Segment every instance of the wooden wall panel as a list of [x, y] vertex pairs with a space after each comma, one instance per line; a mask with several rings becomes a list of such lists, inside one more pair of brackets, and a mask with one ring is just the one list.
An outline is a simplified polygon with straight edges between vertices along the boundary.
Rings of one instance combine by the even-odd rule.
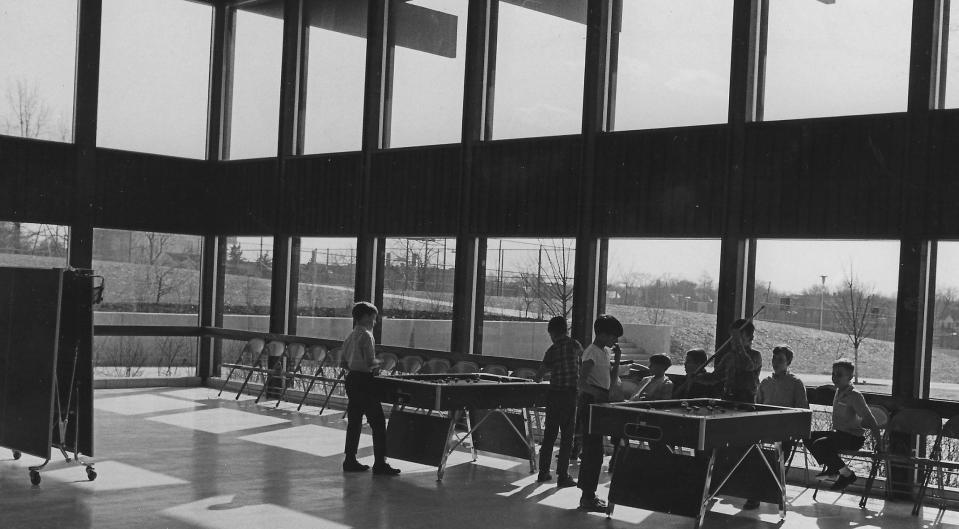
[[945, 112], [934, 112], [929, 121], [929, 140], [928, 173], [922, 181], [908, 188], [912, 194], [914, 204], [920, 204], [909, 216], [923, 219], [923, 224], [919, 233], [946, 238], [955, 239], [959, 238], [959, 109]]
[[577, 230], [578, 182], [581, 170], [582, 145], [580, 136], [555, 137], [497, 141], [479, 144], [475, 152], [475, 167], [471, 182], [470, 232], [495, 236], [574, 236]]
[[377, 152], [374, 156], [371, 178], [371, 231], [378, 235], [442, 235], [451, 236], [457, 234], [462, 177], [461, 149], [459, 145], [453, 145]]
[[894, 237], [901, 233], [902, 183], [907, 176], [908, 122], [905, 114], [868, 116], [749, 124], [746, 131], [745, 194], [741, 221], [745, 232], [759, 236], [828, 238], [833, 237]]
[[204, 186], [204, 195], [210, 198], [208, 205], [214, 216], [206, 219], [214, 233], [232, 235], [272, 235], [277, 227], [277, 218], [285, 214], [280, 210], [277, 198], [277, 161], [273, 159], [256, 159], [222, 162], [216, 164], [218, 168], [208, 186]]
[[280, 201], [283, 212], [282, 220], [291, 233], [306, 235], [354, 235], [358, 232], [361, 212], [360, 201], [361, 186], [360, 181], [362, 159], [361, 152], [287, 159], [285, 163], [286, 168], [285, 183], [281, 191]]
[[655, 236], [676, 237], [719, 236], [722, 232], [724, 179], [727, 172], [726, 153], [726, 126], [712, 126], [686, 129], [670, 129], [602, 134], [597, 145], [595, 198], [593, 207], [594, 223], [599, 232], [609, 236]]
[[17, 220], [50, 223], [65, 225], [70, 223], [73, 211], [75, 190], [75, 147], [70, 144], [0, 136], [0, 220]]

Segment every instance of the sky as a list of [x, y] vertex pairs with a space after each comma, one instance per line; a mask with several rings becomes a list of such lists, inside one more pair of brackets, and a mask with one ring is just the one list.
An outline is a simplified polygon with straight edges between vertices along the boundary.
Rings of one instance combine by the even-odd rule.
[[[212, 8], [184, 0], [104, 0], [98, 142], [101, 146], [197, 158], [204, 157]], [[905, 110], [911, 11], [910, 0], [778, 0], [770, 3], [765, 109], [766, 120]], [[732, 0], [631, 0], [624, 3], [617, 82], [616, 130], [723, 122], [727, 113]], [[494, 106], [494, 138], [578, 133], [580, 126], [585, 26], [502, 2]], [[50, 112], [47, 139], [61, 139], [71, 122], [77, 0], [0, 0], [0, 118], [9, 114], [6, 93], [19, 81], [37, 89]], [[456, 16], [455, 57], [444, 57], [406, 48], [396, 49], [393, 95], [393, 146], [457, 142], [461, 132], [466, 0], [418, 0], [409, 3]], [[365, 39], [316, 27], [310, 29], [304, 153], [360, 149]], [[276, 153], [282, 22], [241, 10], [237, 19], [232, 158], [270, 156]], [[895, 293], [898, 243], [882, 242], [763, 241], [759, 243], [756, 277], [780, 291], [798, 291], [813, 285], [824, 273], [835, 286], [849, 268], [884, 293]], [[665, 274], [697, 280], [704, 274], [718, 278], [718, 241], [613, 242], [610, 249], [610, 274], [636, 269], [653, 276]], [[507, 252], [505, 268], [519, 267], [526, 258], [521, 244]], [[959, 82], [947, 85], [947, 106], [959, 106]], [[959, 252], [941, 251], [940, 261], [959, 264]], [[950, 34], [959, 31], [959, 16], [954, 16]], [[959, 283], [943, 276], [940, 285]], [[350, 248], [337, 242], [316, 244]], [[959, 47], [951, 46], [950, 59]]]

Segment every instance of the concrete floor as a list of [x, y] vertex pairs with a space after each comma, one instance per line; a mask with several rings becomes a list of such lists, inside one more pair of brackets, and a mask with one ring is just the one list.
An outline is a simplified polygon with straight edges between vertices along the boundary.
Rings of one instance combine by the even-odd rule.
[[[28, 455], [15, 462], [8, 450], [0, 449], [0, 529], [41, 528], [196, 528], [219, 529], [434, 528], [593, 527], [599, 528], [662, 527], [692, 528], [693, 520], [618, 506], [611, 521], [602, 515], [577, 512], [579, 490], [536, 484], [526, 461], [485, 454], [474, 464], [466, 453], [454, 455], [443, 482], [436, 482], [435, 468], [392, 460], [404, 473], [396, 479], [340, 472], [345, 425], [341, 412], [327, 410], [322, 417], [314, 407], [298, 413], [292, 405], [284, 404], [278, 409], [254, 404], [251, 399], [217, 399], [214, 391], [204, 388], [159, 388], [96, 391], [97, 480], [88, 482], [82, 467], [51, 463], [39, 486], [31, 487], [26, 467], [38, 461]], [[704, 527], [781, 528], [959, 527], [959, 513], [927, 507], [919, 518], [908, 515], [911, 505], [872, 500], [864, 511], [858, 508], [858, 496], [822, 492], [814, 503], [811, 489], [789, 486], [790, 509], [782, 526], [774, 506], [765, 505], [757, 512], [741, 512], [741, 499], [719, 500], [705, 519]], [[361, 441], [361, 458], [372, 458], [369, 435]], [[605, 483], [598, 494], [606, 496]]]

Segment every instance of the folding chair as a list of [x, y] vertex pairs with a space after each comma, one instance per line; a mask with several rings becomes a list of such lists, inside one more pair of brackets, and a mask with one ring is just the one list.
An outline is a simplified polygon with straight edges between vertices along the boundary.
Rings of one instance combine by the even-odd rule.
[[345, 378], [347, 371], [344, 362], [343, 351], [341, 347], [329, 352], [327, 356], [328, 362], [328, 366], [332, 368], [337, 374], [335, 378], [331, 379], [325, 377], [321, 379], [325, 382], [331, 381], [332, 384], [326, 394], [325, 399], [320, 411], [321, 416], [325, 410], [331, 397], [337, 386]]
[[426, 361], [421, 370], [422, 373], [429, 374], [450, 373], [452, 370], [450, 362], [443, 358], [431, 358]]
[[481, 372], [489, 374], [497, 375], [502, 376], [508, 376], [508, 370], [505, 366], [498, 364], [488, 364], [482, 368]]
[[[265, 341], [260, 338], [252, 338], [242, 348], [235, 362], [227, 364], [222, 364], [222, 367], [229, 367], [230, 370], [226, 378], [225, 378], [217, 395], [219, 398], [236, 369], [245, 369], [252, 368], [252, 362], [258, 362], [265, 346]], [[248, 351], [251, 358], [251, 366], [242, 365], [243, 358]]]
[[254, 373], [262, 375], [269, 368], [265, 361], [272, 351], [278, 348], [285, 351], [285, 345], [281, 342], [269, 342], [263, 349], [250, 367], [246, 377], [235, 397], [237, 401], [247, 386]]
[[[942, 428], [942, 421], [938, 413], [930, 410], [916, 409], [904, 409], [899, 411], [890, 419], [879, 448], [873, 458], [869, 476], [867, 480], [860, 507], [865, 507], [866, 499], [871, 490], [880, 464], [884, 462], [886, 467], [886, 480], [885, 493], [888, 494], [891, 490], [893, 483], [891, 478], [893, 465], [901, 467], [908, 466], [917, 470], [922, 470], [931, 465], [932, 461], [929, 457], [922, 457], [915, 453], [907, 454], [893, 453], [890, 448], [891, 435], [900, 434], [919, 437], [932, 436], [938, 439]], [[914, 513], [918, 509], [914, 506]]]
[[479, 365], [475, 362], [469, 361], [459, 361], [452, 365], [451, 369], [453, 373], [463, 374], [468, 373], [479, 373], [480, 371]]
[[306, 354], [306, 349], [304, 345], [299, 343], [292, 343], [287, 348], [287, 358], [293, 365], [292, 369], [284, 372], [283, 377], [284, 382], [281, 393], [276, 402], [275, 408], [278, 408], [290, 386], [294, 385], [297, 376], [300, 372], [302, 367], [302, 362]]
[[400, 358], [396, 371], [408, 374], [414, 374], [419, 373], [423, 366], [424, 362], [421, 356], [415, 355], [407, 355]]
[[[886, 428], [889, 418], [889, 412], [884, 407], [876, 405], [870, 405], [869, 407], [873, 414], [879, 428], [881, 437], [878, 439], [873, 439], [871, 433], [867, 432], [866, 442], [860, 450], [843, 450], [839, 452], [841, 456], [862, 458], [874, 461], [877, 456], [880, 452], [879, 448], [882, 441], [882, 431]], [[813, 496], [813, 500], [816, 500], [820, 488], [821, 482], [816, 480]], [[864, 495], [860, 502], [860, 506], [864, 508], [866, 496]]]
[[920, 486], [913, 509], [912, 514], [918, 515], [928, 488], [929, 478], [934, 467], [937, 471], [938, 481], [938, 488], [941, 499], [944, 495], [944, 473], [948, 472], [952, 474], [959, 472], [959, 460], [942, 460], [942, 443], [943, 439], [959, 440], [959, 414], [948, 419], [942, 428], [935, 442], [930, 454], [930, 461], [926, 470], [923, 474], [923, 479]]
[[262, 371], [266, 376], [261, 388], [254, 402], [258, 403], [260, 399], [267, 390], [272, 380], [277, 377], [280, 377], [281, 385], [285, 383], [285, 377], [288, 360], [286, 353], [287, 348], [285, 342], [272, 341], [266, 345], [266, 364]]
[[395, 370], [399, 361], [398, 357], [392, 353], [381, 353], [376, 356], [380, 362], [380, 372], [383, 373], [392, 374]]
[[535, 369], [527, 367], [520, 367], [513, 371], [512, 376], [518, 378], [523, 378], [531, 380], [535, 379], [537, 372]]
[[301, 374], [295, 378], [303, 380], [310, 380], [304, 389], [303, 394], [297, 408], [297, 412], [301, 409], [307, 397], [318, 379], [322, 378], [323, 368], [328, 355], [328, 349], [324, 346], [319, 344], [315, 344], [308, 349], [306, 356], [308, 356], [311, 362], [316, 363], [316, 368], [312, 375]]

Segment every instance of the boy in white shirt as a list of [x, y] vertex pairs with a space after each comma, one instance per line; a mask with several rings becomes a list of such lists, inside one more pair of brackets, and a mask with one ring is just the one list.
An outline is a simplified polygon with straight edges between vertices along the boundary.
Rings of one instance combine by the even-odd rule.
[[672, 398], [673, 388], [673, 384], [671, 380], [664, 375], [671, 365], [671, 361], [668, 356], [661, 354], [654, 354], [649, 359], [649, 367], [652, 375], [643, 378], [639, 385], [639, 389], [630, 399], [631, 401], [646, 400], [668, 400]]

